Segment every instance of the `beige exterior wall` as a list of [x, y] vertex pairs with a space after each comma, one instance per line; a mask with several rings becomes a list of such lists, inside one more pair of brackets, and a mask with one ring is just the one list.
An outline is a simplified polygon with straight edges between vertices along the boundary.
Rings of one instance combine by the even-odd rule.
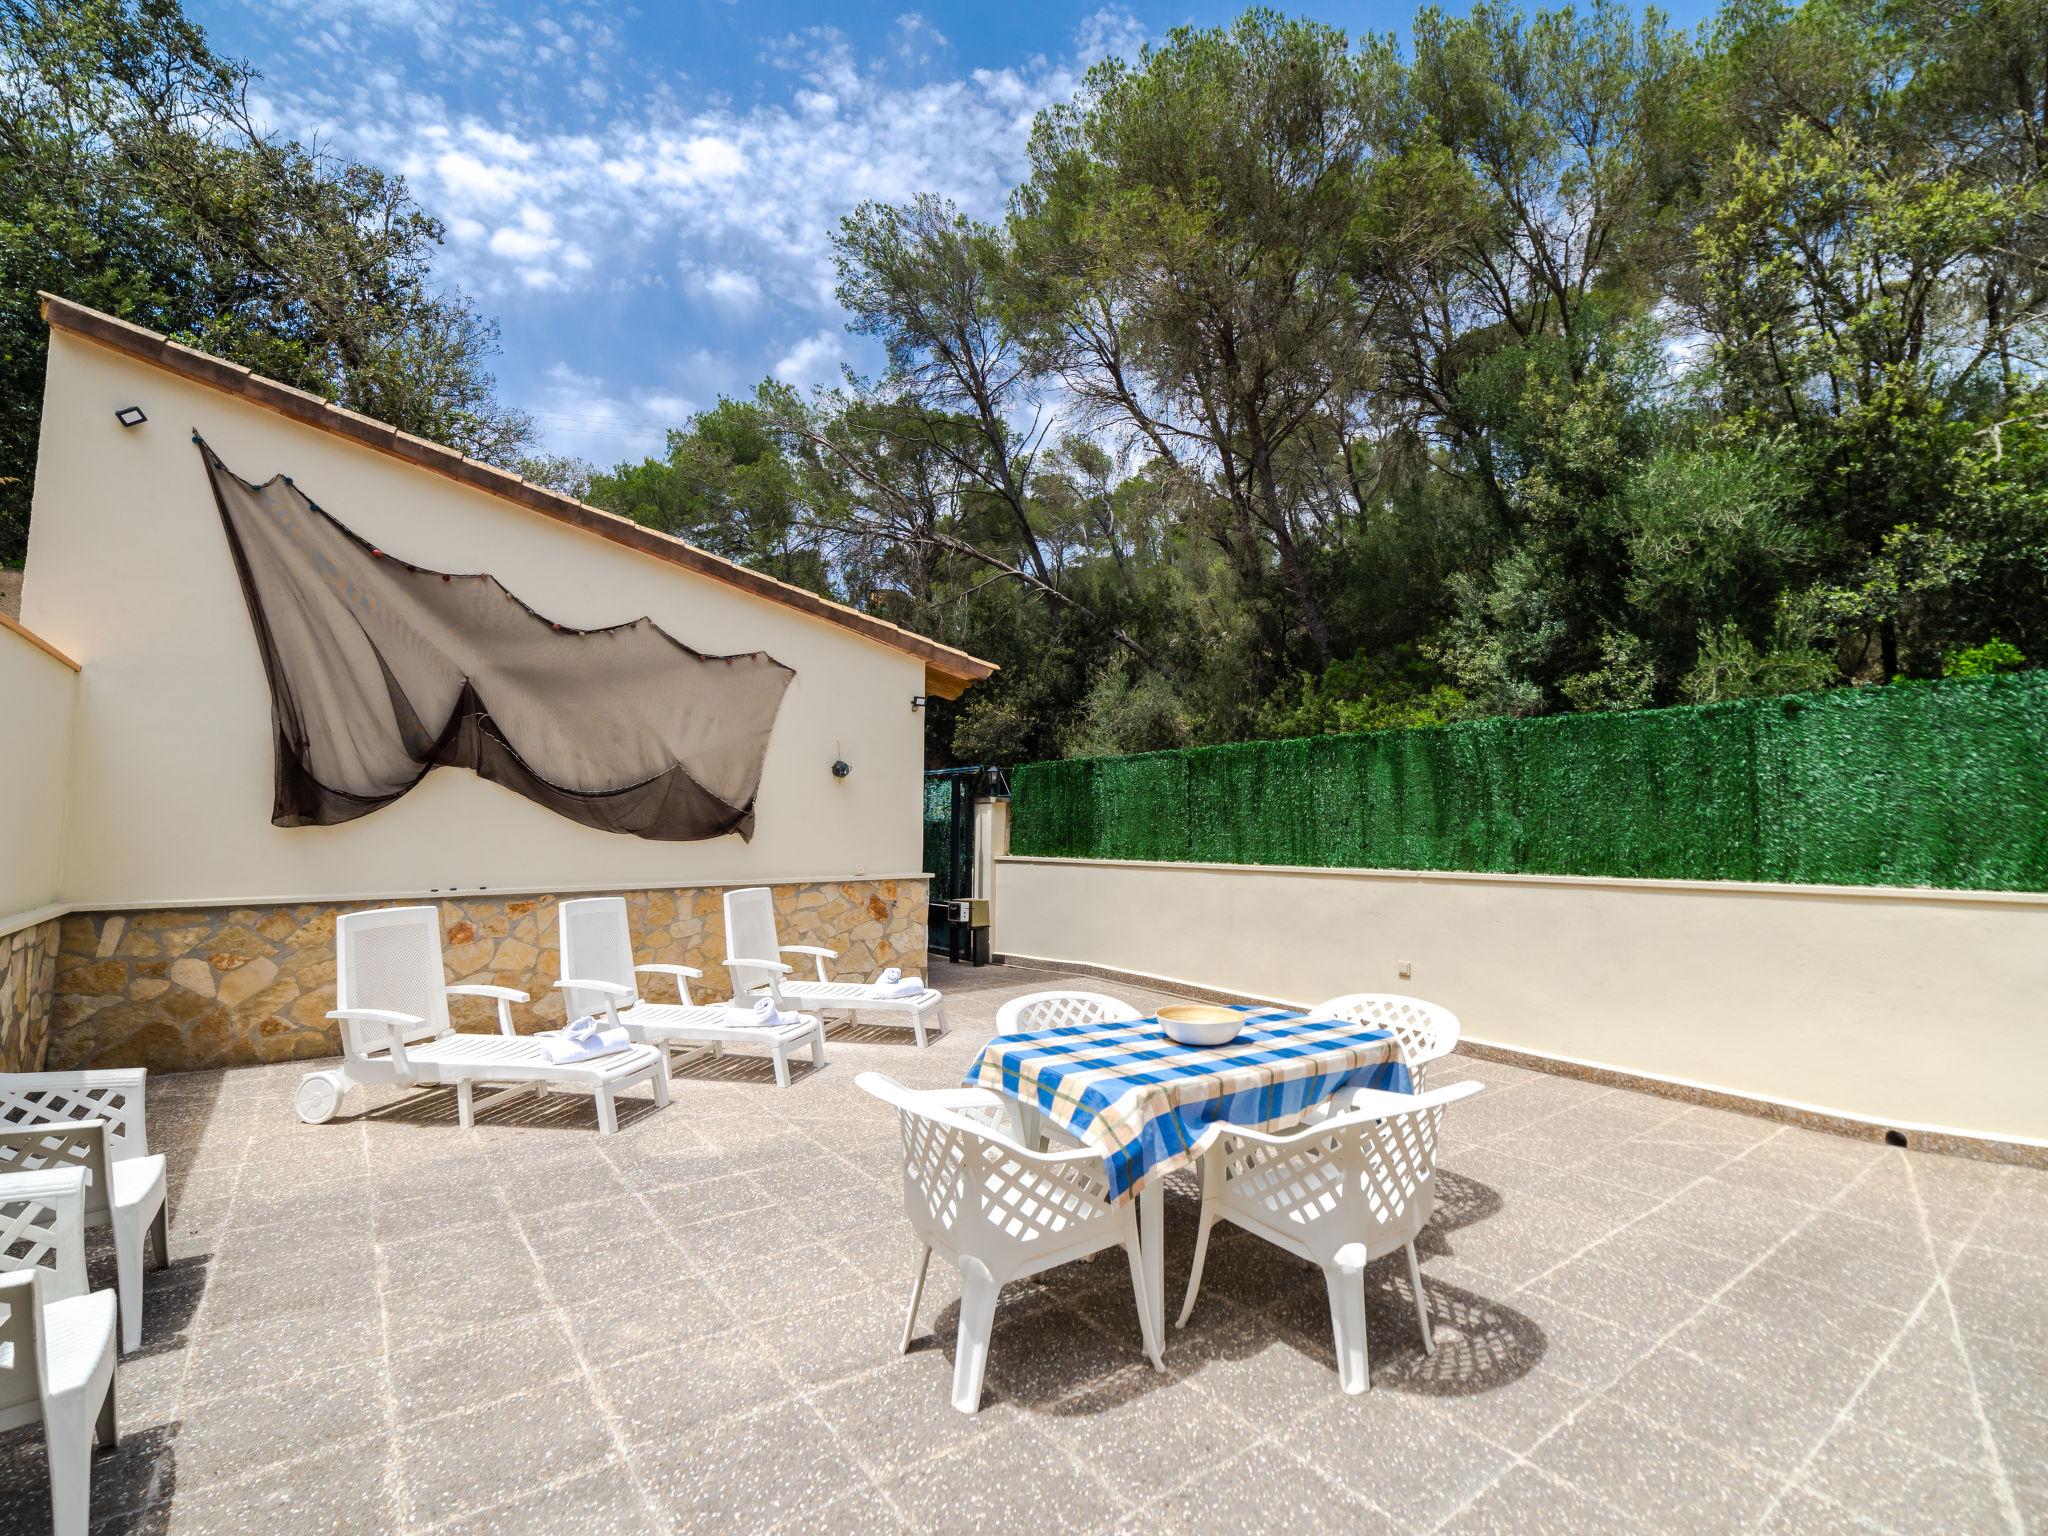
[[5, 933], [8, 919], [54, 904], [59, 890], [66, 816], [66, 783], [79, 674], [15, 631], [0, 624], [0, 935]]
[[[59, 331], [53, 331], [22, 621], [82, 664], [70, 771], [72, 816], [55, 894], [71, 908], [125, 910], [506, 893], [665, 888], [909, 876], [919, 869], [923, 719], [909, 700], [925, 691], [922, 662], [827, 623], [595, 537]], [[258, 481], [280, 471], [362, 535], [416, 563], [453, 571], [488, 571], [549, 618], [587, 628], [646, 615], [683, 642], [715, 654], [764, 649], [796, 670], [767, 750], [754, 842], [657, 843], [585, 829], [461, 770], [436, 770], [402, 800], [358, 822], [333, 828], [273, 828], [269, 697], [251, 627], [199, 455], [189, 438], [196, 428], [235, 471]], [[121, 428], [113, 412], [132, 404], [148, 412], [145, 426]], [[852, 765], [848, 779], [830, 777], [835, 757]]]
[[2020, 1141], [2048, 1141], [2048, 897], [1532, 877], [1067, 861], [1008, 857], [997, 861], [993, 943], [1001, 953], [1138, 972], [1245, 995], [1306, 1004], [1349, 991], [1409, 992], [1444, 1004], [1478, 1041], [1892, 1126]]

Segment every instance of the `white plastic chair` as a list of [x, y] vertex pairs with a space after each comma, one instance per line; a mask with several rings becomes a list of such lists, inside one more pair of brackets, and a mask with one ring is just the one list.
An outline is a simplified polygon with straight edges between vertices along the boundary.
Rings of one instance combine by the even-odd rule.
[[1368, 1263], [1404, 1247], [1426, 1353], [1435, 1348], [1414, 1243], [1435, 1207], [1435, 1155], [1444, 1107], [1482, 1090], [1483, 1084], [1469, 1080], [1425, 1096], [1358, 1090], [1346, 1102], [1342, 1114], [1281, 1136], [1238, 1127], [1218, 1131], [1203, 1154], [1203, 1205], [1186, 1300], [1175, 1326], [1185, 1326], [1194, 1309], [1213, 1225], [1227, 1220], [1323, 1268], [1329, 1295], [1340, 1382], [1347, 1395], [1369, 1389], [1363, 1272]]
[[169, 1265], [166, 1201], [167, 1159], [147, 1151], [144, 1108], [147, 1072], [143, 1069], [103, 1069], [88, 1071], [0, 1074], [0, 1172], [76, 1166], [88, 1175], [84, 1220], [88, 1227], [111, 1226], [116, 1254], [122, 1349], [131, 1353], [142, 1342], [143, 1264], [150, 1239], [154, 1237], [154, 1269]]
[[1004, 1133], [1002, 1098], [984, 1088], [912, 1091], [883, 1073], [865, 1072], [855, 1082], [899, 1113], [905, 1152], [904, 1205], [921, 1250], [900, 1348], [909, 1350], [932, 1253], [937, 1252], [959, 1270], [962, 1284], [952, 1403], [963, 1414], [978, 1411], [997, 1297], [1004, 1284], [1121, 1244], [1128, 1255], [1144, 1347], [1155, 1369], [1164, 1370], [1147, 1300], [1134, 1201], [1110, 1202], [1101, 1157], [1087, 1149], [1045, 1153], [1027, 1149]]
[[1137, 1009], [1107, 994], [1074, 990], [1045, 990], [1014, 998], [1000, 1005], [996, 1015], [995, 1027], [998, 1035], [1027, 1033], [1069, 1026], [1106, 1022], [1127, 1022], [1143, 1016]]
[[109, 1291], [88, 1292], [83, 1238], [87, 1189], [84, 1169], [54, 1169], [0, 1175], [0, 1338], [0, 1431], [43, 1422], [51, 1484], [52, 1529], [56, 1536], [84, 1536], [89, 1522], [92, 1447], [96, 1438], [105, 1448], [115, 1445], [116, 1297]]
[[1400, 1045], [1405, 1063], [1409, 1067], [1414, 1093], [1426, 1091], [1426, 1064], [1454, 1051], [1461, 1034], [1458, 1017], [1442, 1006], [1412, 997], [1393, 994], [1354, 993], [1331, 998], [1309, 1011], [1317, 1018], [1344, 1018], [1390, 1030]]
[[[1027, 1033], [1075, 1025], [1136, 1020], [1143, 1016], [1139, 1011], [1109, 995], [1079, 990], [1043, 990], [1006, 1001], [997, 1010], [995, 1026], [997, 1036]], [[1050, 1139], [1071, 1146], [1081, 1144], [1058, 1126], [1045, 1130], [1039, 1106], [1019, 1101], [1010, 1103], [1017, 1138], [1029, 1146], [1044, 1147]]]
[[[727, 1045], [766, 1045], [770, 1052], [777, 1084], [789, 1087], [789, 1057], [793, 1050], [808, 1049], [814, 1069], [826, 1064], [823, 1022], [813, 1015], [796, 1014], [791, 1022], [771, 1028], [731, 1023], [726, 1005], [693, 1005], [688, 981], [702, 978], [700, 969], [677, 964], [634, 964], [627, 907], [623, 897], [596, 897], [561, 902], [558, 917], [562, 980], [558, 982], [572, 1017], [599, 1011], [636, 1041], [660, 1047], [670, 1072], [679, 1065], [678, 1050], [691, 1046], [682, 1059], [704, 1052], [715, 1056]], [[674, 978], [681, 1004], [658, 1004], [640, 997], [638, 975], [663, 973]], [[770, 975], [766, 988], [781, 1012], [783, 1003], [777, 975]]]
[[[779, 945], [771, 889], [763, 887], [730, 890], [723, 895], [728, 969], [736, 997], [759, 993], [771, 978], [779, 978], [782, 994], [796, 1007], [805, 1011], [830, 1009], [877, 1016], [873, 1021], [898, 1024], [912, 1029], [920, 1049], [927, 1044], [927, 1024], [934, 1021], [941, 1032], [948, 1028], [941, 993], [928, 986], [916, 993], [891, 998], [875, 997], [868, 984], [831, 981], [825, 962], [838, 959], [837, 952], [813, 945]], [[815, 977], [799, 978], [782, 955], [803, 955], [813, 960]]]
[[[457, 1089], [460, 1124], [473, 1127], [475, 1086], [499, 1088], [485, 1103], [510, 1093], [565, 1088], [593, 1094], [602, 1131], [617, 1131], [615, 1093], [640, 1081], [651, 1084], [656, 1106], [667, 1106], [670, 1092], [662, 1054], [646, 1046], [567, 1065], [550, 1062], [538, 1041], [514, 1032], [508, 1004], [529, 1000], [524, 992], [487, 985], [445, 985], [437, 907], [415, 906], [348, 913], [337, 920], [337, 1008], [326, 1015], [342, 1024], [343, 1066], [306, 1075], [295, 1102], [302, 1121], [319, 1124], [331, 1118], [346, 1092], [365, 1086], [453, 1084]], [[446, 999], [452, 995], [491, 997], [498, 1003], [499, 1035], [457, 1033], [450, 1020]]]

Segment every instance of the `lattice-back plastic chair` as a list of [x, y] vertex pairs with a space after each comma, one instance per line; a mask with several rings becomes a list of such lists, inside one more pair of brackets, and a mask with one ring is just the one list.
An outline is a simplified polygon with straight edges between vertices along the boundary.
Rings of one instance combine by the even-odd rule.
[[1311, 1015], [1320, 1018], [1345, 1018], [1390, 1030], [1400, 1045], [1417, 1094], [1426, 1090], [1426, 1064], [1454, 1051], [1461, 1033], [1458, 1018], [1443, 1006], [1412, 997], [1394, 994], [1353, 993], [1331, 998], [1311, 1009]]
[[[564, 993], [571, 1018], [585, 1013], [604, 1014], [610, 1026], [624, 1029], [632, 1039], [661, 1048], [670, 1072], [701, 1052], [716, 1056], [730, 1045], [767, 1046], [778, 1085], [788, 1087], [790, 1053], [807, 1048], [814, 1068], [826, 1065], [823, 1023], [816, 1017], [785, 1009], [779, 969], [767, 972], [764, 990], [788, 1021], [771, 1027], [732, 1024], [725, 1004], [693, 1004], [688, 983], [703, 973], [689, 965], [634, 962], [629, 917], [624, 897], [596, 897], [562, 902], [557, 910], [562, 979], [555, 984]], [[679, 1004], [655, 1003], [640, 995], [639, 975], [669, 974], [679, 991]]]
[[[309, 1073], [299, 1087], [295, 1106], [304, 1121], [318, 1124], [332, 1118], [344, 1094], [358, 1087], [451, 1084], [456, 1087], [460, 1125], [473, 1127], [476, 1086], [497, 1087], [499, 1094], [566, 1088], [593, 1094], [601, 1131], [617, 1130], [615, 1094], [640, 1081], [650, 1082], [657, 1107], [668, 1104], [668, 1080], [662, 1055], [645, 1046], [569, 1064], [551, 1063], [539, 1042], [516, 1033], [508, 1005], [529, 1000], [524, 991], [482, 984], [445, 985], [437, 907], [411, 906], [346, 913], [337, 920], [337, 1007], [326, 1016], [340, 1024], [343, 1066]], [[446, 1006], [449, 995], [494, 998], [500, 1030], [496, 1036], [455, 1032]]]
[[1343, 1114], [1280, 1136], [1237, 1127], [1217, 1132], [1204, 1154], [1202, 1213], [1186, 1300], [1175, 1326], [1185, 1326], [1194, 1309], [1213, 1225], [1227, 1220], [1323, 1268], [1329, 1296], [1342, 1391], [1357, 1394], [1369, 1387], [1363, 1272], [1369, 1262], [1404, 1247], [1426, 1353], [1435, 1349], [1414, 1241], [1435, 1209], [1435, 1157], [1445, 1107], [1482, 1090], [1483, 1084], [1469, 1080], [1429, 1094], [1413, 1095], [1361, 1090], [1352, 1095]]
[[997, 1296], [1005, 1284], [1120, 1244], [1127, 1252], [1145, 1352], [1157, 1370], [1164, 1369], [1147, 1299], [1134, 1200], [1111, 1202], [1100, 1155], [1086, 1150], [1039, 1152], [1020, 1145], [1003, 1131], [1004, 1104], [999, 1096], [982, 1088], [912, 1091], [885, 1074], [867, 1071], [856, 1084], [899, 1112], [905, 1153], [903, 1200], [921, 1250], [900, 1348], [908, 1351], [931, 1258], [935, 1251], [958, 1269], [962, 1286], [952, 1403], [963, 1414], [978, 1410]]
[[0, 1174], [0, 1431], [43, 1422], [51, 1484], [52, 1529], [56, 1536], [84, 1536], [89, 1524], [91, 1451], [95, 1438], [110, 1448], [117, 1438], [114, 1401], [116, 1301], [112, 1292], [87, 1290], [84, 1244], [86, 1173], [75, 1167]]
[[144, 1110], [147, 1074], [145, 1069], [101, 1069], [88, 1071], [0, 1074], [0, 1173], [75, 1166], [87, 1173], [86, 1226], [110, 1227], [114, 1238], [123, 1349], [132, 1352], [141, 1342], [144, 1264], [153, 1243], [152, 1267], [161, 1270], [169, 1265], [166, 1199], [167, 1159], [148, 1153]]
[[1143, 1016], [1137, 1009], [1107, 994], [1086, 991], [1054, 989], [1035, 992], [1006, 1001], [997, 1010], [995, 1025], [997, 1035], [1019, 1034], [1092, 1023], [1132, 1021]]
[[[1021, 1034], [1072, 1026], [1133, 1021], [1143, 1016], [1137, 1009], [1107, 994], [1087, 991], [1052, 989], [1027, 994], [1001, 1004], [996, 1014], [995, 1027], [997, 1036]], [[1017, 1138], [1029, 1146], [1046, 1146], [1050, 1140], [1073, 1147], [1081, 1144], [1059, 1127], [1044, 1128], [1039, 1106], [1018, 1101], [1008, 1103]]]
[[[825, 962], [838, 959], [837, 952], [820, 946], [779, 944], [770, 887], [729, 889], [722, 898], [726, 930], [726, 963], [735, 997], [747, 997], [778, 981], [783, 996], [798, 1009], [872, 1015], [868, 1021], [911, 1027], [920, 1049], [928, 1043], [928, 1026], [935, 1024], [941, 1033], [948, 1027], [941, 993], [930, 987], [897, 996], [876, 996], [870, 984], [832, 980]], [[810, 957], [815, 976], [802, 978], [781, 957], [787, 955]]]

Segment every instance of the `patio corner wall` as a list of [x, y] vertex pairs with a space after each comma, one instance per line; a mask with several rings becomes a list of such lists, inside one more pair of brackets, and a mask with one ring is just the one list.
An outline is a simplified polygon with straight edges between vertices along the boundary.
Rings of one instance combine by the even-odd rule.
[[997, 859], [994, 944], [1006, 957], [1140, 974], [1199, 989], [1301, 1004], [1352, 991], [1411, 992], [1451, 1007], [1474, 1042], [1857, 1122], [2042, 1148], [2048, 1136], [2048, 897], [2037, 894], [1011, 857]]
[[69, 763], [78, 683], [78, 666], [39, 637], [0, 616], [0, 1072], [41, 1069], [52, 1009], [58, 934], [56, 903], [61, 874]]
[[[339, 1038], [325, 1014], [334, 1005], [335, 917], [354, 902], [73, 914], [62, 919], [60, 953], [53, 954], [57, 999], [47, 1056], [51, 1069], [142, 1065], [158, 1072], [236, 1066], [336, 1055]], [[437, 900], [450, 982], [509, 986], [530, 992], [533, 1002], [512, 1011], [522, 1031], [561, 1026], [562, 1019], [554, 895], [449, 898]], [[779, 932], [785, 942], [823, 945], [840, 951], [839, 966], [849, 976], [866, 977], [890, 963], [923, 970], [926, 957], [926, 896], [922, 878], [784, 883], [774, 885]], [[626, 890], [637, 955], [644, 962], [687, 964], [705, 971], [699, 998], [724, 995], [722, 887]], [[488, 1033], [496, 1028], [495, 1006], [484, 999], [450, 999], [456, 1026]], [[669, 1000], [666, 978], [651, 983], [651, 995]]]

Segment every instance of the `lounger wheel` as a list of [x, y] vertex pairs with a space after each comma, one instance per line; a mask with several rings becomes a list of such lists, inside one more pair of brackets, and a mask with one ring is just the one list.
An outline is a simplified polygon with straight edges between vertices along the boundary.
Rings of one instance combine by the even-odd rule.
[[333, 1117], [341, 1100], [343, 1090], [339, 1075], [331, 1072], [316, 1072], [304, 1077], [295, 1097], [295, 1108], [302, 1121], [308, 1124], [324, 1124]]

